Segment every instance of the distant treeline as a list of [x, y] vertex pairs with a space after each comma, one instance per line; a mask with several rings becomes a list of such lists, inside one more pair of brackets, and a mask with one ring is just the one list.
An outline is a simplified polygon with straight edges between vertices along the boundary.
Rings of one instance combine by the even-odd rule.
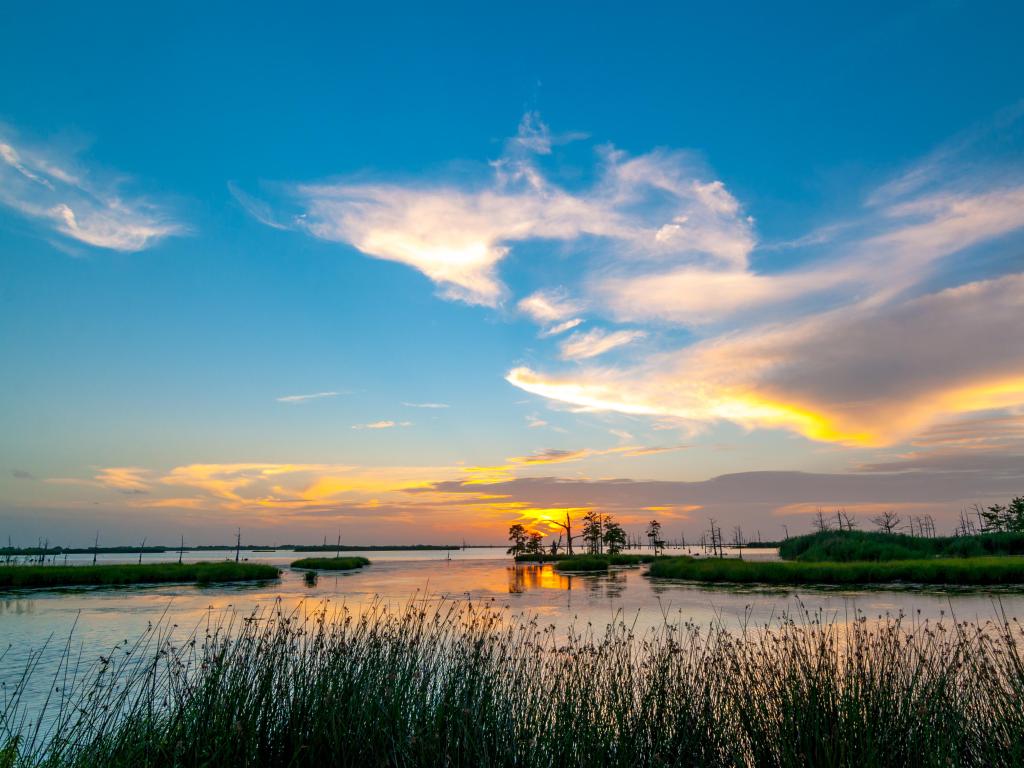
[[[48, 547], [0, 547], [0, 557], [27, 556], [42, 557], [82, 554], [153, 554], [202, 551], [234, 550], [239, 546], [235, 544], [219, 545], [175, 546], [145, 546], [75, 547], [52, 546]], [[298, 552], [375, 551], [408, 551], [457, 550], [461, 548], [456, 545], [343, 545], [339, 548], [335, 545], [267, 545], [241, 545], [240, 550], [290, 550]]]
[[317, 552], [380, 551], [449, 551], [458, 550], [462, 547], [455, 545], [427, 545], [423, 544], [411, 545], [343, 545], [339, 546], [331, 544], [332, 545], [296, 545], [289, 547], [281, 547], [298, 552]]
[[808, 562], [823, 562], [882, 561], [924, 559], [936, 557], [975, 557], [1009, 555], [1024, 555], [1024, 532], [999, 532], [947, 537], [923, 537], [897, 533], [826, 530], [785, 540], [778, 546], [781, 559]]
[[[84, 554], [118, 554], [161, 553], [174, 552], [235, 550], [237, 545], [167, 546], [145, 546], [79, 547], [64, 547], [60, 546], [46, 547], [0, 547], [0, 556], [42, 556]], [[246, 550], [265, 548], [251, 545], [247, 545], [240, 548]]]

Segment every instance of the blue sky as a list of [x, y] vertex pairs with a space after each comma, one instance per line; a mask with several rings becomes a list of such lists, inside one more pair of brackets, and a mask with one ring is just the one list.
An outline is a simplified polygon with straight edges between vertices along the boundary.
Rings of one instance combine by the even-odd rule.
[[499, 540], [510, 522], [599, 507], [637, 527], [653, 514], [694, 535], [710, 515], [776, 535], [783, 523], [800, 528], [816, 507], [846, 506], [866, 519], [884, 506], [952, 522], [963, 505], [1024, 491], [1024, 350], [1019, 333], [1024, 205], [1021, 144], [1021, 9], [1012, 3], [942, 3], [821, 8], [815, 3], [732, 8], [525, 4], [499, 11], [475, 5], [360, 7], [251, 5], [244, 11], [198, 5], [12, 8], [0, 33], [0, 248], [0, 520], [13, 536], [32, 540], [61, 526], [72, 539], [101, 528], [142, 535], [215, 539], [238, 525], [266, 539], [303, 539], [341, 528], [351, 540]]

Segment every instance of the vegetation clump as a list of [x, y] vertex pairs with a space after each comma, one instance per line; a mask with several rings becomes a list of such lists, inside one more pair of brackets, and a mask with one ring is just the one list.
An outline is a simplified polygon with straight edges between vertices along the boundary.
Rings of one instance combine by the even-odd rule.
[[0, 708], [0, 753], [8, 766], [69, 768], [243, 765], [252, 768], [348, 766], [610, 766], [940, 766], [1016, 766], [1024, 762], [1024, 660], [1018, 640], [1023, 629], [1014, 619], [977, 625], [964, 622], [912, 623], [900, 618], [833, 625], [814, 616], [731, 632], [722, 627], [671, 623], [638, 637], [624, 623], [611, 624], [605, 634], [563, 632], [469, 605], [412, 605], [403, 614], [376, 608], [357, 616], [316, 611], [258, 613], [220, 630], [206, 626], [174, 645], [155, 629], [146, 642], [123, 646], [86, 671], [70, 664], [42, 716], [19, 709], [20, 695], [32, 681], [23, 679]]
[[263, 580], [279, 578], [280, 572], [276, 567], [263, 564], [226, 562], [114, 564], [63, 566], [57, 565], [16, 565], [0, 567], [0, 589], [19, 588], [45, 588], [94, 585], [112, 586], [153, 583], [193, 582], [200, 584], [218, 583], [249, 580]]
[[831, 530], [826, 530], [802, 536], [793, 537], [782, 542], [779, 547], [779, 554], [783, 559], [810, 562], [888, 561], [942, 557], [975, 557], [1013, 555], [1024, 555], [1024, 532], [996, 532], [963, 536], [939, 537], [926, 537], [895, 533]]
[[365, 566], [370, 565], [370, 560], [364, 557], [358, 556], [352, 557], [336, 557], [328, 558], [324, 557], [318, 558], [313, 557], [300, 559], [291, 563], [291, 567], [296, 568], [322, 570], [354, 570]]
[[831, 585], [912, 584], [954, 586], [1024, 585], [1024, 557], [945, 558], [924, 560], [861, 561], [847, 562], [779, 562], [713, 558], [670, 557], [657, 559], [648, 572], [651, 577], [718, 583], [756, 583], [786, 585]]

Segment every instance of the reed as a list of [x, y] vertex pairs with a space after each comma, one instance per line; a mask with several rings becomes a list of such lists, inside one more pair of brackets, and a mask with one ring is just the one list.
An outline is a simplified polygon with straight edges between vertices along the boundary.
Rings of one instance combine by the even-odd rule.
[[0, 754], [4, 767], [63, 768], [242, 765], [252, 768], [346, 766], [827, 766], [1013, 766], [1024, 762], [1024, 662], [1018, 642], [1022, 626], [1006, 617], [983, 625], [953, 621], [913, 623], [904, 618], [834, 624], [812, 615], [731, 633], [722, 627], [673, 622], [639, 637], [620, 621], [596, 636], [589, 631], [563, 633], [470, 604], [414, 604], [394, 613], [378, 606], [360, 615], [273, 611], [199, 631], [177, 643], [156, 632], [132, 646], [123, 646], [86, 671], [69, 664], [56, 672], [51, 714], [27, 720], [15, 689], [0, 720]]
[[59, 565], [20, 565], [0, 566], [0, 589], [23, 588], [45, 588], [92, 585], [112, 586], [153, 583], [192, 582], [203, 584], [251, 580], [277, 579], [281, 572], [275, 567], [263, 564], [226, 562], [199, 562], [182, 564], [170, 563], [80, 565], [67, 566]]

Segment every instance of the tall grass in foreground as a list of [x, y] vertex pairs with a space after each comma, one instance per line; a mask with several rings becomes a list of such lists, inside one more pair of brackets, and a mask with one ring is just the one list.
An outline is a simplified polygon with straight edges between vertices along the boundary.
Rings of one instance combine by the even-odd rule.
[[357, 618], [349, 615], [265, 613], [219, 628], [205, 628], [178, 646], [159, 636], [103, 660], [89, 673], [57, 673], [54, 696], [60, 713], [49, 726], [16, 744], [11, 734], [19, 728], [17, 697], [0, 722], [0, 760], [8, 766], [316, 766], [1010, 766], [1024, 763], [1024, 658], [1016, 641], [1022, 629], [1015, 619], [979, 625], [954, 622], [909, 624], [905, 619], [832, 625], [812, 617], [739, 632], [682, 623], [637, 638], [621, 623], [596, 636], [588, 632], [568, 634], [465, 604], [443, 604], [430, 610], [413, 604], [398, 614], [379, 608]]
[[873, 562], [852, 562], [750, 561], [716, 558], [698, 559], [682, 556], [655, 560], [649, 570], [649, 576], [717, 583], [753, 583], [799, 585], [858, 585], [903, 583], [954, 586], [983, 586], [1024, 584], [1024, 557], [945, 558], [926, 560], [904, 560]]

